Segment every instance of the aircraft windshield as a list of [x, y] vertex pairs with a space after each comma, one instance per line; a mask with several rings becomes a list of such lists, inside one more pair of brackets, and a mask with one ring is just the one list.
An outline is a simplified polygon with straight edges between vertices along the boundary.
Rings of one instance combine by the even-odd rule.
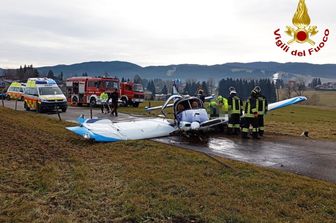
[[140, 84], [134, 84], [134, 91], [137, 92], [143, 92], [143, 86]]
[[109, 81], [105, 81], [105, 85], [106, 89], [107, 89], [111, 90], [115, 88], [119, 89], [118, 84], [118, 82]]
[[39, 90], [40, 95], [54, 95], [63, 94], [59, 87], [40, 87]]
[[193, 109], [198, 109], [203, 108], [203, 104], [202, 103], [199, 99], [195, 98], [191, 98], [193, 99], [184, 100], [180, 101], [175, 107], [175, 111], [178, 113], [186, 110]]

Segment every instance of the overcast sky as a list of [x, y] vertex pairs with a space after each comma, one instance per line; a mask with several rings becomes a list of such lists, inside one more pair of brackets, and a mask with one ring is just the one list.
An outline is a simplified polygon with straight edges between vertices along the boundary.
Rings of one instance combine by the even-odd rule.
[[[0, 68], [14, 68], [23, 64], [33, 64], [37, 66], [78, 63], [88, 61], [108, 61], [117, 60], [133, 62], [143, 66], [150, 65], [161, 65], [187, 63], [212, 64], [219, 64], [229, 62], [271, 61], [286, 62], [335, 63], [336, 55], [336, 18], [335, 14], [336, 0], [306, 0], [312, 25], [316, 25], [320, 32], [313, 38], [318, 44], [321, 40], [324, 29], [329, 28], [332, 35], [324, 48], [317, 54], [311, 57], [299, 58], [288, 55], [275, 46], [273, 31], [280, 27], [284, 31], [286, 25], [292, 25], [291, 21], [296, 9], [299, 0], [164, 0], [30, 0], [0, 0]], [[301, 45], [295, 44], [293, 46], [309, 48], [309, 44]], [[283, 34], [283, 39], [288, 40], [291, 38]]]

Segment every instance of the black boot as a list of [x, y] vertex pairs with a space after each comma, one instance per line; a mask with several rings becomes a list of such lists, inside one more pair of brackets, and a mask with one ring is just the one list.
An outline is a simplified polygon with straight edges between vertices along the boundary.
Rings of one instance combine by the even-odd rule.
[[259, 130], [259, 136], [263, 136], [264, 135], [264, 131], [263, 130]]
[[242, 138], [245, 139], [250, 139], [250, 137], [249, 137], [247, 132], [242, 132]]
[[258, 136], [258, 132], [253, 132], [252, 136], [253, 136], [254, 139], [260, 139], [259, 134]]

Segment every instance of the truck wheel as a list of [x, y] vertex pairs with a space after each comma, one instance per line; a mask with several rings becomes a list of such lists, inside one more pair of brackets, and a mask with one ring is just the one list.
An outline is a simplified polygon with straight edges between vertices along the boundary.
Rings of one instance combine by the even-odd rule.
[[90, 101], [90, 106], [94, 107], [98, 104], [97, 103], [95, 98], [91, 98]]
[[22, 101], [24, 101], [24, 97], [23, 96], [19, 99]]
[[7, 95], [6, 98], [9, 102], [11, 99], [10, 95]]
[[125, 108], [126, 107], [128, 106], [128, 102], [126, 98], [122, 98], [121, 101], [122, 99], [122, 104]]
[[139, 107], [139, 102], [134, 102], [133, 105], [133, 107]]
[[62, 110], [62, 112], [66, 112], [67, 108], [68, 107], [63, 107]]
[[30, 109], [26, 103], [25, 101], [24, 103], [24, 107], [26, 111], [30, 111]]

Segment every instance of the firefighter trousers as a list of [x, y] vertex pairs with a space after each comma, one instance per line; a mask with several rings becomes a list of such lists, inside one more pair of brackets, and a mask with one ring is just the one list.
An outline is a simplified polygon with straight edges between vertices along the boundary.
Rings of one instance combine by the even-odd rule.
[[258, 115], [258, 121], [259, 135], [262, 136], [263, 136], [265, 128], [264, 125], [264, 115]]
[[229, 116], [228, 125], [228, 133], [230, 134], [235, 133], [233, 134], [238, 134], [240, 129], [240, 114], [232, 114]]
[[242, 137], [244, 138], [248, 138], [248, 137], [250, 126], [252, 126], [252, 132], [253, 138], [258, 138], [258, 118], [256, 117], [244, 117], [242, 120]]

